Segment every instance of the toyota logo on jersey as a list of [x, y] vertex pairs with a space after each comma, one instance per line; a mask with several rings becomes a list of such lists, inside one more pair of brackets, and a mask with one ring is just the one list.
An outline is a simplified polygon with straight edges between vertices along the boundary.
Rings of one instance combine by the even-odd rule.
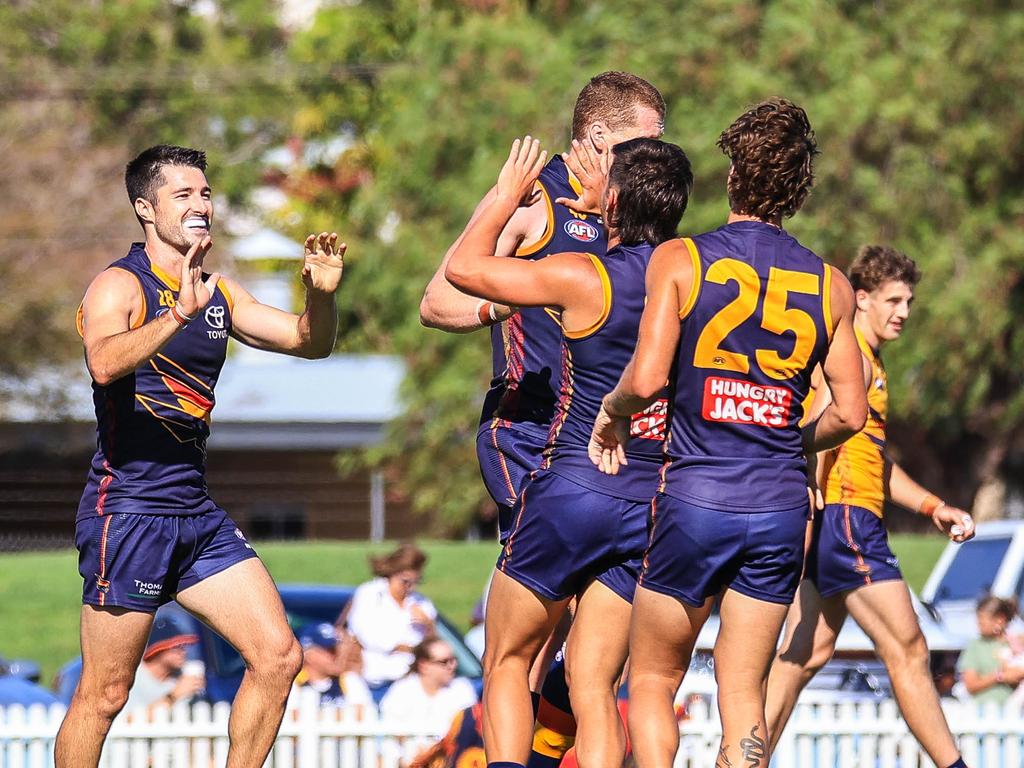
[[599, 230], [593, 225], [586, 221], [573, 219], [565, 223], [564, 228], [565, 232], [571, 237], [582, 242], [594, 242], [599, 236]]

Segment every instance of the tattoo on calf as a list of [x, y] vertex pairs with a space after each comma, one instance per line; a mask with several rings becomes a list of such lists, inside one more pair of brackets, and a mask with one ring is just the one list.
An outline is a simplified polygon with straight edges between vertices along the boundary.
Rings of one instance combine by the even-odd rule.
[[766, 743], [764, 739], [758, 735], [759, 726], [755, 724], [752, 728], [749, 736], [740, 740], [739, 745], [743, 755], [743, 759], [747, 762], [750, 768], [758, 768], [756, 766], [767, 765], [767, 760], [768, 752]]
[[727, 745], [723, 743], [720, 748], [715, 764], [715, 768], [733, 768], [733, 764], [729, 759], [727, 755]]

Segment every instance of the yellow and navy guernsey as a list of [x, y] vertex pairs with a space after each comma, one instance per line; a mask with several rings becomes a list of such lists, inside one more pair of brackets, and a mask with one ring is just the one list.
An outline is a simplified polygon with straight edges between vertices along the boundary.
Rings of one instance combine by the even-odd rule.
[[855, 329], [858, 343], [863, 354], [871, 366], [871, 378], [868, 389], [868, 417], [864, 428], [836, 449], [828, 452], [825, 463], [824, 503], [862, 507], [882, 518], [884, 505], [885, 435], [888, 401], [887, 377], [879, 352], [868, 344], [859, 329]]
[[664, 393], [644, 411], [631, 415], [630, 440], [625, 451], [629, 462], [616, 476], [598, 472], [589, 458], [587, 448], [595, 420], [600, 410], [604, 396], [614, 388], [633, 354], [646, 299], [645, 275], [654, 247], [647, 243], [615, 246], [602, 257], [589, 255], [602, 281], [604, 304], [602, 315], [591, 327], [575, 332], [565, 332], [562, 353], [560, 393], [556, 415], [551, 425], [542, 467], [588, 489], [616, 498], [648, 503], [656, 491], [663, 456], [668, 402]]
[[[550, 308], [526, 307], [491, 330], [493, 378], [483, 404], [481, 424], [490, 424], [491, 428], [515, 425], [534, 429], [538, 436], [538, 457], [556, 408], [561, 360], [562, 331], [558, 315]], [[606, 236], [600, 218], [591, 214], [579, 214], [553, 201], [561, 197], [575, 199], [581, 190], [561, 156], [557, 155], [546, 164], [538, 179], [547, 215], [545, 233], [537, 242], [523, 245], [515, 254], [519, 258], [537, 260], [553, 253], [576, 252], [603, 255], [607, 249]]]
[[[210, 416], [215, 403], [214, 389], [223, 364], [231, 325], [232, 299], [219, 283], [208, 305], [187, 326], [176, 333], [160, 352], [133, 372], [107, 385], [92, 384], [97, 424], [97, 445], [77, 514], [78, 520], [118, 513], [140, 513], [162, 515], [197, 515], [217, 509], [208, 494], [205, 476], [205, 458]], [[152, 264], [142, 243], [134, 243], [126, 256], [107, 267], [126, 271], [138, 281], [144, 309], [133, 325], [137, 328], [171, 309], [177, 299], [180, 281]], [[82, 308], [77, 321], [82, 332]]]

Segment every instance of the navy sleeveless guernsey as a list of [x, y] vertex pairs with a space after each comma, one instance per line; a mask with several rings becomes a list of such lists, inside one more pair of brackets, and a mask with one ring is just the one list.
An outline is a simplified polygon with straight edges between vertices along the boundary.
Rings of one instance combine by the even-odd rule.
[[[210, 302], [187, 327], [177, 332], [158, 354], [131, 373], [103, 387], [93, 381], [93, 397], [98, 425], [97, 446], [77, 515], [78, 520], [115, 513], [140, 513], [162, 515], [197, 515], [218, 509], [208, 495], [205, 477], [205, 458], [210, 416], [215, 403], [214, 390], [224, 361], [231, 324], [231, 300], [219, 284]], [[152, 265], [142, 243], [134, 243], [126, 256], [107, 267], [131, 273], [139, 283], [145, 307], [136, 328], [168, 311], [177, 299], [178, 279]]]
[[[544, 435], [556, 410], [562, 334], [557, 314], [547, 308], [531, 307], [522, 309], [506, 321], [491, 327], [493, 378], [483, 404], [481, 424], [492, 422], [493, 427], [502, 422], [537, 426]], [[560, 155], [555, 155], [545, 166], [538, 178], [547, 212], [547, 224], [544, 236], [536, 243], [520, 249], [515, 257], [536, 260], [553, 253], [572, 252], [604, 254], [607, 248], [606, 236], [599, 217], [576, 213], [554, 201], [561, 197], [577, 199], [579, 186], [574, 187], [568, 169]]]
[[605, 299], [605, 313], [591, 328], [564, 334], [562, 372], [559, 398], [542, 467], [599, 493], [626, 500], [649, 502], [657, 490], [659, 473], [663, 461], [667, 400], [662, 397], [644, 412], [633, 416], [627, 450], [628, 464], [615, 475], [602, 474], [587, 456], [587, 446], [604, 396], [614, 389], [635, 348], [646, 297], [645, 274], [654, 247], [644, 243], [630, 246], [615, 246], [604, 257], [590, 256], [601, 277]]
[[694, 267], [694, 284], [688, 304], [681, 313], [681, 334], [673, 390], [662, 492], [698, 506], [741, 512], [776, 511], [807, 503], [805, 461], [801, 446], [800, 423], [813, 369], [825, 356], [832, 331], [830, 307], [830, 271], [820, 258], [781, 229], [759, 222], [730, 223], [712, 232], [684, 240]]

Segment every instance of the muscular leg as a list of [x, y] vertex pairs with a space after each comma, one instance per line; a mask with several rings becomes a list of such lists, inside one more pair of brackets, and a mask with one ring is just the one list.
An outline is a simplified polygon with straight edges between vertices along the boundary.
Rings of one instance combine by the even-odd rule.
[[896, 699], [908, 727], [937, 766], [951, 766], [960, 756], [944, 716], [930, 670], [928, 650], [905, 583], [894, 580], [871, 584], [846, 593], [845, 600], [849, 613], [871, 639], [888, 672]]
[[483, 736], [488, 762], [510, 762], [524, 766], [530, 750], [534, 719], [529, 687], [529, 670], [541, 647], [562, 614], [568, 601], [548, 601], [500, 571], [495, 571], [489, 593], [485, 616], [487, 641], [484, 656]]
[[260, 559], [252, 558], [238, 563], [178, 593], [177, 602], [213, 628], [238, 650], [246, 665], [246, 671], [232, 707], [229, 723], [230, 744], [227, 768], [256, 768], [262, 765], [275, 740], [291, 685], [301, 666], [303, 654], [288, 624], [278, 590]]
[[715, 672], [718, 689], [718, 703], [723, 732], [717, 767], [742, 766], [746, 768], [767, 768], [770, 756], [765, 710], [765, 687], [778, 636], [789, 606], [755, 599], [730, 589], [723, 594], [720, 613], [721, 625], [714, 650]]
[[628, 635], [631, 605], [601, 582], [592, 581], [581, 596], [574, 622], [569, 634], [566, 655], [566, 674], [572, 708], [577, 720], [576, 755], [580, 768], [620, 768], [625, 757], [625, 735], [616, 702], [618, 686], [628, 651]]
[[56, 738], [55, 749], [55, 764], [57, 768], [84, 768], [98, 764], [102, 747], [112, 721], [124, 706], [145, 648], [153, 620], [153, 614], [117, 608], [105, 608], [83, 605], [81, 616], [82, 673], [70, 705]]
[[814, 676], [832, 657], [837, 636], [847, 615], [843, 597], [822, 598], [812, 582], [804, 579], [799, 586], [796, 597], [787, 614], [784, 638], [772, 664], [768, 680], [765, 711], [772, 750], [775, 748], [801, 692]]
[[679, 729], [674, 708], [674, 699], [687, 668], [697, 636], [711, 610], [712, 602], [710, 598], [699, 608], [692, 607], [674, 598], [639, 586], [634, 598], [629, 637], [630, 667], [630, 704], [628, 717], [630, 737], [638, 768], [670, 768], [679, 744]]

